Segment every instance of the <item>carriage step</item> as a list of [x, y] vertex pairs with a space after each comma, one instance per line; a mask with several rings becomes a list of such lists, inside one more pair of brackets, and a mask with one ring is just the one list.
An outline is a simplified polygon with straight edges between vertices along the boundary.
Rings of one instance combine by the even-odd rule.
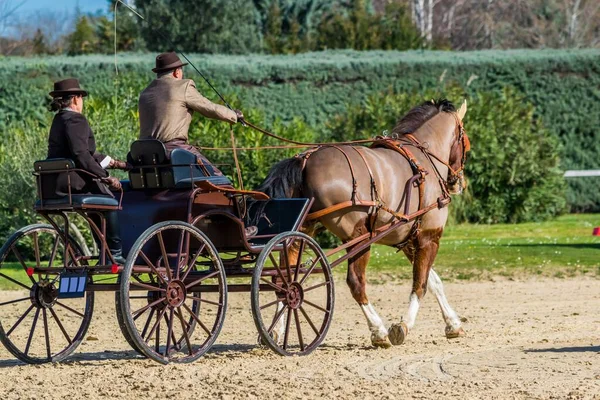
[[60, 279], [59, 291], [58, 298], [77, 298], [84, 297], [87, 283], [87, 272], [77, 273], [66, 272], [61, 274]]

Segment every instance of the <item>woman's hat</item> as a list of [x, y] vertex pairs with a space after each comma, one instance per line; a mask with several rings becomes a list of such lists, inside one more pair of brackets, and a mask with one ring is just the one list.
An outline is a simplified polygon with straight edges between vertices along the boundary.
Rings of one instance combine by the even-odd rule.
[[72, 78], [62, 80], [54, 83], [54, 90], [48, 94], [54, 98], [70, 95], [81, 95], [85, 97], [89, 94], [80, 87], [78, 79]]
[[182, 63], [180, 59], [175, 52], [168, 52], [159, 54], [156, 58], [156, 66], [152, 70], [153, 72], [158, 73], [164, 72], [178, 68], [189, 64], [185, 63]]

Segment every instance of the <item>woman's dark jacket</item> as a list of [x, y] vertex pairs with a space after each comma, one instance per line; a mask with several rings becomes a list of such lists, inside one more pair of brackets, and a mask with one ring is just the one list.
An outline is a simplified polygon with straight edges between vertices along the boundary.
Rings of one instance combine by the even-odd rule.
[[[99, 164], [106, 156], [97, 152], [93, 133], [86, 118], [80, 113], [67, 110], [62, 110], [55, 115], [50, 131], [48, 146], [48, 159], [55, 158], [67, 158], [73, 160], [77, 168], [87, 171], [100, 177], [107, 177], [109, 173]], [[82, 173], [71, 172], [70, 177], [72, 193], [88, 193], [112, 195], [106, 184], [94, 181], [92, 176]], [[56, 195], [63, 196], [68, 195], [68, 183], [67, 172], [59, 174], [56, 186]]]

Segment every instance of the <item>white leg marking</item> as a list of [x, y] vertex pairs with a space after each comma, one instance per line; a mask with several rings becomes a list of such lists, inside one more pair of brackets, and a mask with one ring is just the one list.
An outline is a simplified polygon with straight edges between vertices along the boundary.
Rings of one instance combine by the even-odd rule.
[[436, 298], [441, 309], [442, 314], [446, 325], [454, 330], [458, 330], [461, 326], [461, 322], [459, 317], [449, 304], [445, 294], [442, 282], [440, 278], [436, 272], [432, 268], [430, 270], [428, 281], [428, 286], [429, 290], [435, 294]]
[[[285, 331], [285, 322], [287, 318], [287, 311], [282, 314], [272, 330], [272, 333], [274, 341], [279, 344], [282, 343], [284, 337]], [[283, 302], [277, 302], [277, 309], [274, 315], [277, 315], [284, 307]]]
[[409, 300], [409, 307], [403, 321], [406, 325], [410, 331], [414, 326], [418, 312], [420, 306], [418, 297], [415, 293], [411, 293]]
[[383, 339], [388, 336], [388, 331], [383, 322], [373, 307], [370, 303], [360, 306], [367, 320], [369, 328], [375, 338], [379, 339]]

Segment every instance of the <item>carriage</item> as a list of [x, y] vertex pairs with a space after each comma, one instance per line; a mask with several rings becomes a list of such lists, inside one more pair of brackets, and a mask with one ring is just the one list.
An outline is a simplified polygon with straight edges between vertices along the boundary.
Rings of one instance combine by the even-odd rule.
[[[56, 181], [66, 173], [69, 189], [71, 173], [87, 173], [66, 159], [41, 160], [34, 164], [39, 199], [34, 210], [49, 222], [20, 228], [0, 249], [0, 289], [10, 285], [14, 290], [0, 292], [0, 340], [13, 355], [29, 364], [63, 360], [76, 349], [85, 336], [92, 317], [95, 292], [114, 291], [118, 324], [127, 342], [140, 354], [161, 363], [194, 361], [210, 349], [223, 326], [229, 292], [250, 292], [252, 314], [261, 342], [280, 355], [307, 355], [325, 339], [334, 311], [334, 285], [331, 268], [349, 260], [348, 285], [365, 314], [376, 347], [403, 343], [414, 322], [429, 276], [446, 324], [445, 337], [454, 338], [465, 335], [459, 317], [447, 302], [439, 276], [431, 268], [447, 216], [450, 193], [460, 193], [465, 185], [463, 172], [470, 144], [461, 122], [467, 110], [465, 101], [457, 112], [446, 99], [417, 106], [398, 123], [411, 127], [410, 133], [373, 140], [370, 149], [356, 147], [354, 143], [323, 145], [275, 165], [259, 191], [236, 190], [226, 177], [215, 175], [208, 165], [198, 165], [194, 155], [182, 149], [173, 150], [168, 159], [164, 145], [156, 140], [138, 140], [131, 145], [130, 156], [133, 166], [117, 197], [68, 193], [60, 198], [55, 196]], [[364, 282], [371, 244], [380, 242], [403, 250], [413, 265], [413, 288], [406, 320], [387, 329], [367, 299]], [[325, 253], [314, 239], [300, 230], [328, 219], [333, 227], [351, 213], [361, 218], [357, 224], [346, 224], [347, 234], [341, 245]], [[300, 175], [327, 170], [313, 190], [320, 206], [310, 213], [314, 199], [279, 194], [288, 183], [279, 174], [293, 180], [290, 168]], [[126, 265], [117, 265], [107, 246], [105, 211], [117, 211]], [[70, 214], [81, 215], [100, 245], [96, 256], [86, 254], [75, 237]], [[378, 178], [393, 186], [386, 199], [376, 182], [372, 160], [387, 163], [395, 175]], [[322, 197], [328, 186], [339, 199], [328, 206]], [[337, 187], [326, 181], [335, 172], [341, 176]], [[257, 232], [248, 237], [246, 227], [257, 227]], [[420, 231], [420, 221], [435, 229]], [[427, 129], [419, 129], [428, 120]]]
[[[11, 354], [27, 363], [58, 362], [69, 356], [84, 339], [92, 317], [96, 292], [109, 291], [115, 293], [117, 319], [123, 335], [132, 348], [142, 355], [162, 363], [194, 361], [209, 350], [216, 340], [224, 322], [229, 292], [250, 292], [253, 318], [259, 332], [259, 340], [281, 355], [308, 354], [323, 341], [331, 321], [334, 302], [334, 289], [330, 264], [316, 241], [299, 231], [311, 205], [311, 199], [271, 199], [259, 192], [235, 190], [227, 177], [212, 175], [208, 166], [198, 165], [194, 155], [184, 150], [174, 150], [169, 160], [162, 142], [149, 139], [133, 142], [130, 153], [134, 166], [116, 196], [72, 194], [57, 198], [54, 189], [59, 174], [86, 173], [67, 159], [40, 160], [34, 164], [39, 199], [34, 210], [49, 223], [26, 226], [14, 233], [0, 250], [0, 283], [15, 290], [5, 291], [0, 299], [0, 339]], [[126, 265], [116, 265], [107, 246], [104, 212], [117, 210]], [[85, 255], [73, 232], [72, 213], [82, 216], [96, 236], [99, 249], [97, 256]], [[251, 237], [246, 237], [245, 228], [249, 224], [257, 226], [258, 232]]]

